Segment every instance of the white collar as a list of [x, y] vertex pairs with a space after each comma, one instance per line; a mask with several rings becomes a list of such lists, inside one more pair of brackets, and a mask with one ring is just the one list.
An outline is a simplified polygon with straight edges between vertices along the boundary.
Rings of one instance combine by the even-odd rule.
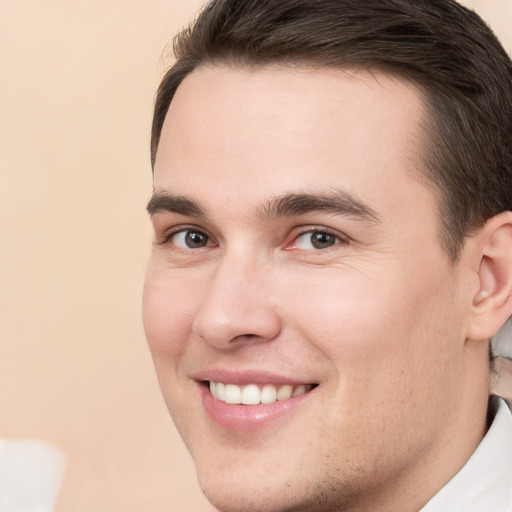
[[499, 407], [493, 422], [486, 435], [474, 453], [463, 467], [427, 504], [420, 512], [512, 512], [512, 414], [504, 400], [499, 399]]

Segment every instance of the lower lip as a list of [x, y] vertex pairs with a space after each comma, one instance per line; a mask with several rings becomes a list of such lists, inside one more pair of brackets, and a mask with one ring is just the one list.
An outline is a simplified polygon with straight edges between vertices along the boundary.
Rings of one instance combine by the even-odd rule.
[[277, 401], [270, 404], [248, 405], [240, 405], [228, 404], [220, 400], [214, 398], [206, 386], [202, 385], [201, 396], [204, 407], [207, 413], [214, 422], [226, 429], [241, 432], [248, 432], [268, 427], [277, 421], [292, 414], [297, 408], [314, 390], [308, 392], [283, 401]]

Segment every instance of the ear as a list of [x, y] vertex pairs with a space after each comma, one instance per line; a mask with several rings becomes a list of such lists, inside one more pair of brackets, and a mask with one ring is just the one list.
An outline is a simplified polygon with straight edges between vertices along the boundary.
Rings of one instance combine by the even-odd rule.
[[473, 246], [477, 253], [477, 273], [479, 285], [478, 293], [474, 294], [470, 320], [468, 327], [467, 338], [474, 340], [488, 340], [501, 328], [512, 314], [512, 212], [503, 212], [488, 221], [476, 236], [478, 242]]

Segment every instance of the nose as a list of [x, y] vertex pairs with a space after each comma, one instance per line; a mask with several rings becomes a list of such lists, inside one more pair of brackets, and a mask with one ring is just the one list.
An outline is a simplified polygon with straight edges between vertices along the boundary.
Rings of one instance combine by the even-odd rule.
[[240, 342], [251, 340], [253, 342], [269, 341], [277, 337], [281, 330], [281, 321], [279, 313], [276, 309], [272, 292], [272, 280], [268, 269], [254, 261], [239, 256], [231, 258], [224, 258], [211, 273], [205, 286], [200, 306], [193, 323], [193, 332], [209, 344], [218, 349], [229, 349], [240, 346]]

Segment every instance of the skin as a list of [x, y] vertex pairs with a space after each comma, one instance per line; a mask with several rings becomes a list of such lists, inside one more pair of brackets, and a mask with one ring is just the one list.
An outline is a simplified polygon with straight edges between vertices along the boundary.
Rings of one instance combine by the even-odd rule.
[[[171, 414], [195, 462], [201, 486], [213, 505], [224, 512], [329, 511], [417, 511], [463, 466], [484, 435], [488, 372], [487, 343], [469, 337], [474, 299], [479, 289], [479, 240], [469, 240], [456, 264], [450, 261], [440, 244], [437, 197], [421, 177], [422, 98], [416, 87], [385, 74], [328, 69], [318, 70], [269, 67], [253, 70], [207, 66], [192, 73], [180, 84], [165, 121], [155, 164], [154, 192], [188, 197], [203, 208], [204, 215], [181, 208], [181, 213], [159, 207], [151, 214], [156, 235], [144, 290], [144, 323], [160, 384]], [[213, 368], [241, 371], [266, 371], [318, 385], [287, 417], [254, 432], [233, 432], [214, 423], [205, 412], [200, 399], [201, 387], [192, 376]], [[336, 189], [366, 207], [370, 215], [324, 211], [264, 215], [273, 199], [288, 194], [331, 195]], [[182, 235], [165, 236], [187, 228], [208, 236], [206, 247], [187, 248]], [[312, 231], [335, 234], [330, 247], [319, 249], [310, 244]]]

